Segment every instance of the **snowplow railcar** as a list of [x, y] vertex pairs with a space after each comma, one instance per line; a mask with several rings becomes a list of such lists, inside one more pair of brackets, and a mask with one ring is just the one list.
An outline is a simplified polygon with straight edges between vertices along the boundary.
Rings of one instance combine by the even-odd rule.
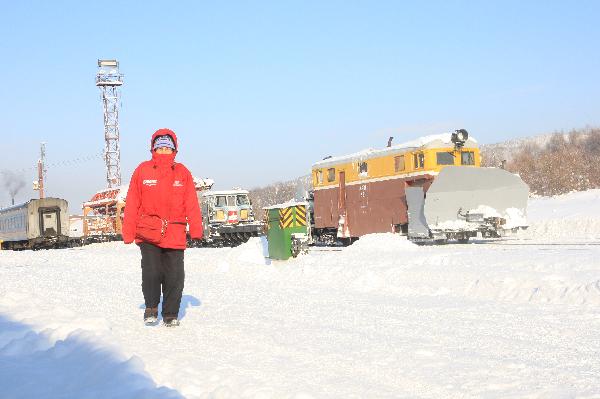
[[[312, 165], [314, 238], [317, 242], [330, 243], [341, 240], [347, 242], [369, 233], [394, 232], [407, 234], [411, 239], [450, 239], [467, 240], [479, 233], [489, 237], [502, 235], [504, 230], [525, 227], [524, 219], [528, 188], [519, 177], [497, 168], [481, 168], [478, 143], [462, 128], [453, 133], [423, 137], [407, 143], [392, 145], [382, 149], [371, 149], [344, 156], [326, 158]], [[426, 194], [437, 185], [442, 187], [438, 196]], [[490, 204], [494, 195], [505, 199]], [[446, 168], [453, 173], [444, 172]]]
[[[263, 233], [263, 226], [262, 222], [256, 220], [247, 190], [235, 189], [237, 190], [228, 190], [214, 191], [210, 190], [198, 192], [198, 198], [201, 205], [203, 220], [204, 236], [202, 241], [195, 243], [200, 245], [221, 246], [225, 245], [230, 246], [235, 246], [247, 241], [251, 237], [255, 237]], [[194, 242], [189, 243], [194, 246]]]

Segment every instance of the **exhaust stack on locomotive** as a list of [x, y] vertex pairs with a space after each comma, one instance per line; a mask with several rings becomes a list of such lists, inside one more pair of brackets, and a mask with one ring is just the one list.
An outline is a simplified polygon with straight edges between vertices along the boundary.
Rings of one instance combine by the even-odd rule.
[[329, 244], [340, 240], [347, 243], [368, 233], [395, 232], [406, 234], [413, 240], [439, 240], [456, 239], [463, 242], [479, 234], [483, 237], [499, 237], [507, 232], [527, 227], [525, 219], [528, 187], [518, 176], [497, 168], [481, 168], [478, 144], [463, 128], [452, 133], [424, 137], [407, 143], [392, 145], [390, 141], [384, 149], [371, 149], [340, 157], [331, 157], [315, 163], [312, 168], [314, 195], [314, 240]]

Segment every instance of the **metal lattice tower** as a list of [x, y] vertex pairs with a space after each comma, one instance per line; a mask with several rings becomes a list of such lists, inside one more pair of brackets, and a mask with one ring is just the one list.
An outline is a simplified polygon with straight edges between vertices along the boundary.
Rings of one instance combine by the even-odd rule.
[[105, 147], [104, 154], [107, 170], [107, 178], [108, 188], [115, 188], [121, 185], [120, 157], [119, 136], [119, 125], [118, 121], [120, 102], [120, 88], [123, 84], [123, 75], [119, 71], [119, 64], [117, 60], [98, 60], [98, 72], [96, 76], [96, 84], [101, 90], [104, 114], [104, 125]]

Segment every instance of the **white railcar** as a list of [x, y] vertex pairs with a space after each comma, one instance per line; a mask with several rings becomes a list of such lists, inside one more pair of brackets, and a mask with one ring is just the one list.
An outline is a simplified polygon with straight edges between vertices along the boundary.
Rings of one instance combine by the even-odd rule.
[[58, 198], [45, 198], [43, 199], [34, 199], [22, 204], [0, 209], [0, 240], [2, 249], [31, 249], [67, 246], [69, 242], [69, 225], [68, 204], [66, 200]]

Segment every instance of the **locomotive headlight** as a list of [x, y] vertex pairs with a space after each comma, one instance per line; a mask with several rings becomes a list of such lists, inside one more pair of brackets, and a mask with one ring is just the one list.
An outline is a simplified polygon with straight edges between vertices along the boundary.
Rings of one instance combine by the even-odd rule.
[[458, 140], [462, 141], [464, 142], [468, 140], [468, 132], [464, 129], [460, 129], [456, 131]]
[[464, 144], [468, 139], [468, 132], [464, 129], [457, 129], [451, 136], [451, 140], [454, 144], [457, 149], [462, 147]]

